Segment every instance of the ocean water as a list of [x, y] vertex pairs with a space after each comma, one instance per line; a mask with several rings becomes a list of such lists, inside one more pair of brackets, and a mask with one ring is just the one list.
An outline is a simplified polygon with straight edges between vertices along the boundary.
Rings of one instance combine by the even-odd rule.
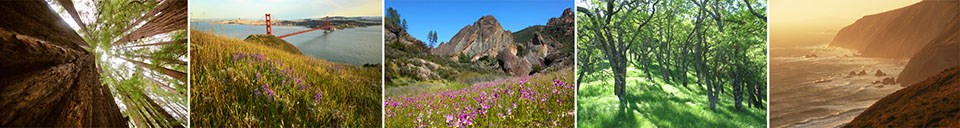
[[[872, 84], [870, 83], [888, 77], [896, 77], [902, 71], [908, 60], [904, 59], [875, 58], [857, 57], [856, 51], [833, 47], [829, 47], [825, 44], [813, 46], [803, 46], [777, 47], [771, 48], [770, 69], [770, 80], [771, 84], [770, 91], [770, 122], [772, 127], [836, 127], [844, 125], [853, 119], [876, 101], [902, 88], [899, 84], [893, 85]], [[849, 76], [849, 72], [854, 71], [858, 72], [865, 69], [868, 75], [860, 76]], [[886, 76], [874, 76], [877, 69], [887, 74]], [[803, 57], [806, 55], [815, 55], [818, 57]]]
[[[304, 33], [284, 38], [284, 40], [294, 45], [305, 55], [334, 62], [354, 65], [373, 64], [380, 64], [381, 62], [383, 44], [382, 43], [382, 26], [369, 26], [365, 27], [343, 29], [327, 33], [320, 30]], [[204, 22], [192, 22], [191, 27], [198, 30], [213, 32], [220, 35], [242, 39], [252, 34], [265, 34], [265, 26], [226, 24], [215, 24]], [[297, 26], [273, 26], [273, 35], [282, 35], [299, 31], [308, 30], [309, 28]]]

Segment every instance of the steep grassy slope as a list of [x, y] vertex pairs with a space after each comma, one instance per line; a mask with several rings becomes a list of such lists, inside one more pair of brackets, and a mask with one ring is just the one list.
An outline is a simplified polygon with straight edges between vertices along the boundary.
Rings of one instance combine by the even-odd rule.
[[379, 104], [381, 91], [380, 68], [364, 68], [330, 62], [292, 53], [272, 47], [197, 31], [191, 31], [191, 85], [191, 101], [192, 125], [206, 127], [275, 127], [279, 126], [298, 127], [380, 127], [381, 113]]
[[960, 67], [955, 67], [950, 69], [944, 70], [939, 74], [913, 85], [907, 87], [887, 96], [873, 104], [844, 127], [960, 127]]

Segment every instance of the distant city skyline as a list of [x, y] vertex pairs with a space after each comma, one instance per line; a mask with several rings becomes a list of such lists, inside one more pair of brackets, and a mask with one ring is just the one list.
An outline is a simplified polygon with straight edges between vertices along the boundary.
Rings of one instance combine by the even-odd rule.
[[279, 20], [293, 20], [309, 18], [319, 18], [327, 16], [346, 16], [350, 17], [357, 16], [382, 16], [382, 10], [383, 2], [380, 0], [203, 0], [201, 1], [191, 1], [189, 6], [190, 10], [190, 19], [262, 19], [266, 13], [270, 13], [273, 18]]
[[508, 1], [504, 0], [386, 0], [385, 5], [382, 10], [385, 14], [387, 8], [393, 8], [398, 11], [400, 17], [407, 20], [408, 24], [407, 32], [416, 38], [421, 40], [426, 41], [429, 31], [438, 31], [438, 36], [437, 43], [450, 41], [449, 40], [466, 25], [471, 25], [483, 16], [490, 15], [494, 16], [504, 29], [512, 32], [516, 32], [528, 27], [535, 25], [544, 25], [548, 22], [550, 18], [561, 16], [565, 8], [574, 8], [574, 2], [569, 0], [512, 0]]

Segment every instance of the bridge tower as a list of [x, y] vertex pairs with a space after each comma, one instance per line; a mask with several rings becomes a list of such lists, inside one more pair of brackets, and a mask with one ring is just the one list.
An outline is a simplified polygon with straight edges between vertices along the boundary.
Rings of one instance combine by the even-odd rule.
[[266, 32], [267, 35], [272, 35], [271, 18], [271, 16], [268, 12], [265, 16], [265, 20]]

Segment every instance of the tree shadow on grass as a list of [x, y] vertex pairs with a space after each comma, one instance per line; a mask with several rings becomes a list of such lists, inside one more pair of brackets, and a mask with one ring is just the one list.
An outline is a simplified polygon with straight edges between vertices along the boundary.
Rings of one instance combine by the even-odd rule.
[[[624, 117], [624, 119], [636, 120], [638, 117], [633, 117], [635, 111], [640, 116], [641, 120], [645, 120], [650, 122], [654, 125], [666, 127], [734, 127], [757, 126], [765, 126], [758, 120], [763, 120], [765, 115], [753, 113], [747, 108], [741, 111], [736, 111], [732, 105], [718, 105], [716, 111], [712, 111], [709, 107], [697, 103], [697, 100], [688, 98], [681, 98], [677, 96], [663, 95], [665, 94], [655, 88], [648, 89], [650, 90], [637, 89], [633, 92], [628, 94], [625, 102], [625, 107], [621, 107], [621, 111], [627, 111], [631, 116]], [[634, 125], [619, 125], [622, 126], [636, 126]], [[688, 105], [688, 103], [698, 104], [696, 105]]]

